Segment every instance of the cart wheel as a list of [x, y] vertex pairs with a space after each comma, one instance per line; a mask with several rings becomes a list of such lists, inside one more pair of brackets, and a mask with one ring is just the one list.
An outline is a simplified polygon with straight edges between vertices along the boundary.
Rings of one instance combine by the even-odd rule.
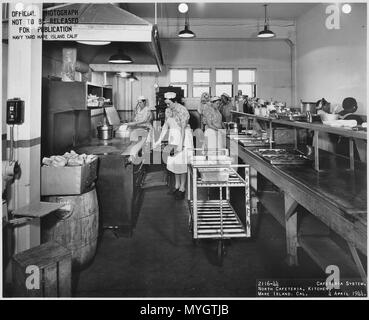
[[217, 253], [218, 265], [221, 266], [222, 266], [223, 262], [223, 258], [225, 254], [225, 248], [224, 244], [222, 240], [219, 240], [217, 246]]

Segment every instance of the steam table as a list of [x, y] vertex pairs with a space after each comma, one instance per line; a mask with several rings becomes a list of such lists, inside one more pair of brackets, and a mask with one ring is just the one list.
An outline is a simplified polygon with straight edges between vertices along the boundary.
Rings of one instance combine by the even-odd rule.
[[353, 171], [347, 170], [349, 159], [333, 155], [321, 150], [319, 155], [320, 164], [323, 171], [316, 171], [313, 167], [299, 166], [273, 166], [258, 155], [250, 148], [246, 148], [238, 144], [238, 142], [228, 137], [229, 146], [232, 154], [238, 151], [238, 156], [246, 163], [269, 180], [284, 192], [284, 214], [281, 218], [285, 225], [286, 231], [288, 262], [292, 265], [297, 265], [297, 246], [303, 247], [322, 268], [324, 263], [334, 264], [334, 254], [331, 261], [318, 251], [323, 247], [329, 248], [330, 244], [326, 240], [311, 236], [298, 236], [297, 215], [297, 206], [301, 205], [344, 239], [347, 243], [356, 266], [362, 279], [366, 279], [366, 272], [360, 260], [357, 250], [367, 256], [367, 194], [366, 167], [359, 163]]

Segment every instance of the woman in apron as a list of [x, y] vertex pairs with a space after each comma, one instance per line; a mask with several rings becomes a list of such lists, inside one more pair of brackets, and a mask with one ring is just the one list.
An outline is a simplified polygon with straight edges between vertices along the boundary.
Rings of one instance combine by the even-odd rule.
[[205, 149], [220, 149], [224, 148], [225, 144], [223, 142], [223, 137], [225, 141], [225, 137], [219, 131], [222, 127], [222, 115], [219, 110], [220, 101], [220, 97], [211, 97], [211, 106], [203, 110], [203, 117], [205, 125]]
[[[152, 126], [151, 122], [152, 118], [152, 114], [149, 105], [148, 107], [147, 99], [143, 96], [139, 96], [138, 101], [136, 107], [134, 111], [134, 116], [133, 121], [125, 124], [130, 130], [137, 131], [132, 135], [130, 133], [130, 137], [142, 136], [142, 135], [146, 136], [146, 141], [150, 144], [152, 137]], [[145, 131], [142, 129], [145, 128], [149, 131], [146, 135]]]
[[168, 107], [165, 112], [165, 122], [163, 126], [162, 131], [158, 140], [154, 145], [154, 149], [159, 145], [169, 129], [168, 142], [168, 147], [166, 148], [173, 150], [173, 155], [168, 156], [167, 161], [167, 169], [175, 174], [175, 190], [173, 193], [178, 201], [185, 198], [185, 191], [187, 171], [187, 158], [188, 150], [193, 148], [193, 140], [191, 128], [188, 124], [190, 116], [188, 110], [182, 105], [176, 102], [176, 94], [172, 92], [168, 92], [163, 96]]
[[203, 92], [200, 99], [200, 104], [197, 110], [199, 112], [200, 116], [200, 122], [201, 130], [204, 130], [206, 124], [204, 118], [204, 111], [208, 108], [210, 107], [210, 97], [208, 93], [207, 92]]

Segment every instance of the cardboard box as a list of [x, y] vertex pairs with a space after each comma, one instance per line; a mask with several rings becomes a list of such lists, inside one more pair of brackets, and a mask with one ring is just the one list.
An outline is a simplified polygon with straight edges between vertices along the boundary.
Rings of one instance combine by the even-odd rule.
[[41, 196], [56, 195], [72, 195], [81, 194], [85, 192], [97, 178], [97, 174], [98, 156], [93, 161], [82, 166], [51, 167], [45, 166], [41, 167]]

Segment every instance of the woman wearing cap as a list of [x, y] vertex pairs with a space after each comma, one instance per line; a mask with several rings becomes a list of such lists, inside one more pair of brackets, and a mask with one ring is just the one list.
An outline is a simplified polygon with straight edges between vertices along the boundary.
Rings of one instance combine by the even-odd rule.
[[[358, 114], [355, 114], [358, 108], [357, 102], [355, 98], [351, 97], [348, 97], [343, 100], [342, 105], [343, 110], [338, 113], [341, 120], [355, 120], [358, 126], [361, 126], [364, 121]], [[359, 139], [354, 139], [354, 156], [355, 160], [359, 160], [364, 161], [366, 158], [366, 141]], [[337, 136], [338, 140], [337, 139], [336, 145], [335, 152], [345, 156], [349, 156], [349, 139], [342, 136]]]
[[168, 92], [163, 96], [168, 107], [165, 112], [165, 122], [163, 126], [162, 131], [158, 140], [153, 147], [154, 149], [160, 144], [169, 128], [168, 144], [167, 148], [174, 149], [174, 153], [173, 156], [168, 156], [167, 161], [167, 169], [175, 174], [175, 189], [173, 193], [178, 201], [185, 198], [185, 190], [187, 171], [187, 150], [193, 147], [192, 133], [188, 123], [190, 116], [188, 110], [182, 105], [176, 102], [176, 94], [172, 92]]
[[222, 116], [219, 111], [220, 101], [220, 97], [212, 97], [210, 101], [211, 101], [210, 107], [205, 108], [203, 112], [203, 118], [205, 125], [205, 138], [206, 148], [211, 149], [223, 148], [224, 146], [222, 139], [222, 135], [217, 131], [222, 128]]
[[220, 98], [221, 100], [220, 108], [219, 112], [220, 111], [222, 115], [223, 122], [230, 122], [232, 118], [231, 115], [231, 110], [235, 110], [234, 106], [232, 105], [231, 98], [227, 93], [223, 93]]
[[137, 125], [151, 127], [151, 125], [150, 121], [152, 120], [152, 116], [151, 111], [147, 103], [147, 99], [143, 96], [139, 96], [137, 104], [134, 113], [134, 118], [133, 122], [129, 122], [126, 124], [128, 127], [139, 126]]
[[200, 116], [200, 121], [202, 130], [204, 130], [204, 126], [206, 125], [204, 118], [204, 112], [209, 106], [210, 108], [210, 97], [208, 93], [207, 92], [203, 92], [200, 99], [200, 104], [197, 110], [199, 112]]
[[345, 120], [355, 120], [357, 121], [357, 125], [361, 125], [364, 121], [363, 120], [359, 115], [355, 114], [358, 108], [356, 99], [351, 97], [348, 97], [343, 100], [342, 105], [343, 110], [339, 112], [340, 118], [340, 119]]

